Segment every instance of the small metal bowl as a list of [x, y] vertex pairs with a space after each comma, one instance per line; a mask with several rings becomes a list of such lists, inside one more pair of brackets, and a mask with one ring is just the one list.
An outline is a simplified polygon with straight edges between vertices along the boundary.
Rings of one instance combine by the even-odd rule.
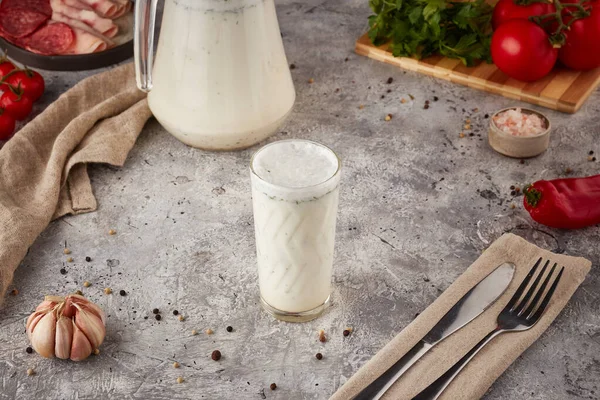
[[[490, 120], [490, 125], [488, 138], [490, 146], [496, 151], [507, 156], [517, 158], [527, 158], [534, 157], [542, 153], [548, 148], [549, 144], [551, 125], [549, 119], [541, 113], [534, 110], [518, 107], [510, 107], [499, 111], [494, 114]], [[534, 136], [514, 136], [501, 130], [494, 122], [494, 117], [505, 111], [520, 108], [522, 113], [529, 114], [535, 114], [541, 117], [545, 122], [546, 129], [541, 133]]]

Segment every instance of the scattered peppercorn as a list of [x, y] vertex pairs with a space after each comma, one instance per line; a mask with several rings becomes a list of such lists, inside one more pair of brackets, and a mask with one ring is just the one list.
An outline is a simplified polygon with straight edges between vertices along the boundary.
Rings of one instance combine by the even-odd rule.
[[350, 334], [351, 333], [350, 330], [346, 329], [343, 332], [343, 336], [346, 337], [348, 337]]
[[324, 330], [320, 330], [319, 333], [319, 341], [322, 342], [326, 342], [327, 340]]
[[390, 76], [387, 80], [387, 84], [391, 84], [393, 82], [393, 78], [391, 77]]
[[153, 314], [158, 314], [160, 312], [158, 308], [155, 308], [152, 310]]
[[218, 350], [216, 350], [212, 352], [211, 356], [212, 360], [217, 361], [219, 361], [221, 357], [221, 352]]
[[464, 138], [465, 136], [466, 135], [462, 132], [459, 133], [459, 138]]
[[275, 383], [271, 383], [270, 386], [270, 390], [276, 390], [277, 386]]
[[71, 257], [68, 257], [66, 261], [70, 263], [74, 261], [75, 260]]
[[26, 372], [28, 376], [31, 376], [35, 374], [35, 373], [34, 369], [30, 368], [26, 370]]
[[32, 346], [31, 348], [29, 345], [26, 349], [26, 351], [28, 354], [32, 354], [33, 352]]
[[384, 119], [386, 120], [384, 121], [390, 121], [392, 118], [392, 114], [387, 114]]
[[78, 290], [74, 293], [81, 296], [83, 296], [83, 292], [80, 290]]
[[226, 328], [227, 332], [232, 332], [233, 330], [232, 326], [227, 326]]
[[484, 117], [486, 119], [490, 118], [489, 117], [489, 114], [485, 114]]
[[186, 318], [182, 315], [179, 315], [178, 319], [180, 320], [178, 321], [184, 321], [185, 319]]
[[214, 333], [212, 329], [208, 328], [209, 329], [206, 329], [205, 333], [208, 335], [212, 335]]
[[425, 104], [428, 104], [426, 105], [430, 104], [430, 101], [429, 100], [425, 100]]
[[13, 290], [12, 288], [11, 295], [15, 296], [19, 294], [19, 293], [18, 289], [14, 288]]
[[175, 316], [179, 314], [178, 310], [173, 310], [173, 315], [175, 315]]
[[309, 85], [310, 84], [314, 83], [314, 79], [312, 78], [311, 77], [308, 81]]
[[67, 270], [65, 268], [61, 268], [60, 271], [61, 274], [63, 275], [67, 274]]
[[67, 248], [66, 247], [63, 251], [64, 254], [66, 255], [71, 254], [71, 250]]
[[510, 207], [511, 209], [515, 209], [516, 207], [517, 206], [513, 203], [511, 203]]
[[156, 320], [159, 321], [160, 321], [162, 317], [161, 316], [160, 314], [156, 314], [155, 317]]
[[381, 99], [385, 99], [385, 95], [381, 95]]
[[112, 229], [110, 229], [108, 233], [110, 235], [115, 235], [117, 233], [116, 230]]
[[466, 124], [465, 124], [464, 128], [465, 130], [469, 130], [471, 129], [471, 125], [468, 123]]
[[316, 360], [321, 360], [323, 357], [324, 356], [320, 353], [318, 353], [314, 356], [318, 359]]
[[513, 186], [512, 184], [510, 187], [511, 190], [514, 190], [515, 188], [514, 184]]
[[87, 262], [91, 262], [92, 261], [91, 257], [87, 256], [85, 258], [86, 263]]
[[385, 92], [390, 93], [393, 91], [391, 89], [386, 89], [388, 90]]
[[349, 59], [347, 56], [344, 61], [347, 62]]
[[100, 354], [100, 350], [98, 349], [94, 349], [93, 353], [94, 355], [98, 355]]
[[414, 100], [415, 98], [412, 94], [408, 94], [411, 100]]
[[92, 284], [88, 281], [85, 281], [83, 284], [84, 287], [90, 287], [91, 285]]
[[292, 70], [296, 68], [295, 64], [291, 63], [293, 64], [290, 64], [290, 69]]
[[423, 108], [425, 109], [429, 109], [429, 105], [430, 104], [426, 103]]
[[193, 335], [197, 335], [198, 333], [198, 331], [194, 329], [194, 330], [191, 331], [192, 336]]
[[516, 195], [516, 191], [512, 190], [514, 191], [511, 191], [510, 195], [511, 193], [511, 196], [515, 196]]
[[587, 158], [588, 161], [592, 161], [595, 160], [595, 157], [589, 156]]
[[360, 104], [358, 108], [362, 110], [363, 108], [364, 110], [364, 105], [361, 104], [361, 106]]
[[112, 294], [112, 289], [108, 288], [105, 288], [104, 291], [104, 293], [108, 295], [111, 294]]
[[515, 190], [518, 194], [521, 190], [521, 188], [520, 187], [516, 187]]
[[440, 99], [436, 96], [434, 96], [433, 99], [434, 102], [436, 102]]
[[570, 174], [574, 171], [570, 168], [566, 168], [565, 172], [566, 174]]
[[178, 377], [177, 379], [177, 383], [181, 384], [182, 382], [183, 384], [184, 380], [182, 377]]
[[521, 159], [520, 162], [520, 164], [525, 164], [525, 160], [523, 159]]
[[180, 366], [181, 365], [177, 362], [174, 362], [173, 365], [174, 368], [179, 368]]
[[404, 98], [402, 98], [400, 102], [403, 104], [404, 104], [408, 101]]
[[594, 153], [593, 149], [592, 151], [591, 149], [588, 154], [591, 155], [595, 154]]
[[121, 296], [126, 296], [127, 294], [125, 290], [120, 290], [119, 293]]
[[476, 135], [472, 132], [470, 132], [469, 135], [471, 137], [475, 136]]

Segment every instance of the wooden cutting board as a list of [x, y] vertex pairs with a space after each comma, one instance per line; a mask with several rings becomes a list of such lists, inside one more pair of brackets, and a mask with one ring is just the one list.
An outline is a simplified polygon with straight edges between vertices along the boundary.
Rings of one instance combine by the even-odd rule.
[[527, 83], [510, 78], [493, 64], [482, 63], [473, 67], [465, 67], [459, 60], [438, 56], [434, 56], [420, 60], [403, 57], [394, 57], [386, 45], [375, 47], [365, 33], [356, 43], [355, 53], [403, 68], [489, 92], [499, 94], [506, 97], [524, 101], [567, 113], [575, 113], [600, 83], [600, 68], [594, 70], [581, 72], [558, 67], [545, 77], [537, 81]]

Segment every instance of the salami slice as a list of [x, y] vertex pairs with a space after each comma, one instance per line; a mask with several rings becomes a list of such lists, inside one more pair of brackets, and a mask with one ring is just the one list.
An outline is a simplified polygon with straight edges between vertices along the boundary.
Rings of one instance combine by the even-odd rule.
[[74, 44], [75, 40], [75, 34], [71, 27], [63, 23], [49, 23], [38, 30], [27, 39], [27, 47], [30, 51], [46, 55], [57, 55], [66, 54]]
[[31, 34], [32, 33], [50, 18], [46, 15], [37, 11], [21, 8], [2, 8], [0, 11], [0, 29], [5, 35], [14, 38], [21, 38]]
[[52, 9], [50, 4], [50, 0], [2, 0], [2, 3], [0, 5], [0, 9], [19, 8], [23, 9], [27, 9], [40, 12], [51, 17]]

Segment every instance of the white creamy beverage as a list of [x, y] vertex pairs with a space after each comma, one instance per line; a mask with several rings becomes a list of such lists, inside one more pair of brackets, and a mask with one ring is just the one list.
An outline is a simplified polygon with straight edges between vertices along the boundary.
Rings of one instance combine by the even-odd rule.
[[295, 100], [295, 93], [281, 38], [273, 0], [166, 0], [158, 48], [153, 71], [153, 86], [148, 97], [149, 106], [157, 120], [172, 134], [185, 143], [195, 147], [213, 150], [228, 150], [249, 147], [274, 133], [290, 112]]
[[300, 140], [287, 140], [269, 144], [256, 153], [252, 162], [252, 191], [260, 292], [263, 302], [275, 310], [269, 312], [300, 313], [323, 309], [330, 296], [337, 208], [339, 195], [340, 167], [339, 159], [330, 149], [315, 142]]

